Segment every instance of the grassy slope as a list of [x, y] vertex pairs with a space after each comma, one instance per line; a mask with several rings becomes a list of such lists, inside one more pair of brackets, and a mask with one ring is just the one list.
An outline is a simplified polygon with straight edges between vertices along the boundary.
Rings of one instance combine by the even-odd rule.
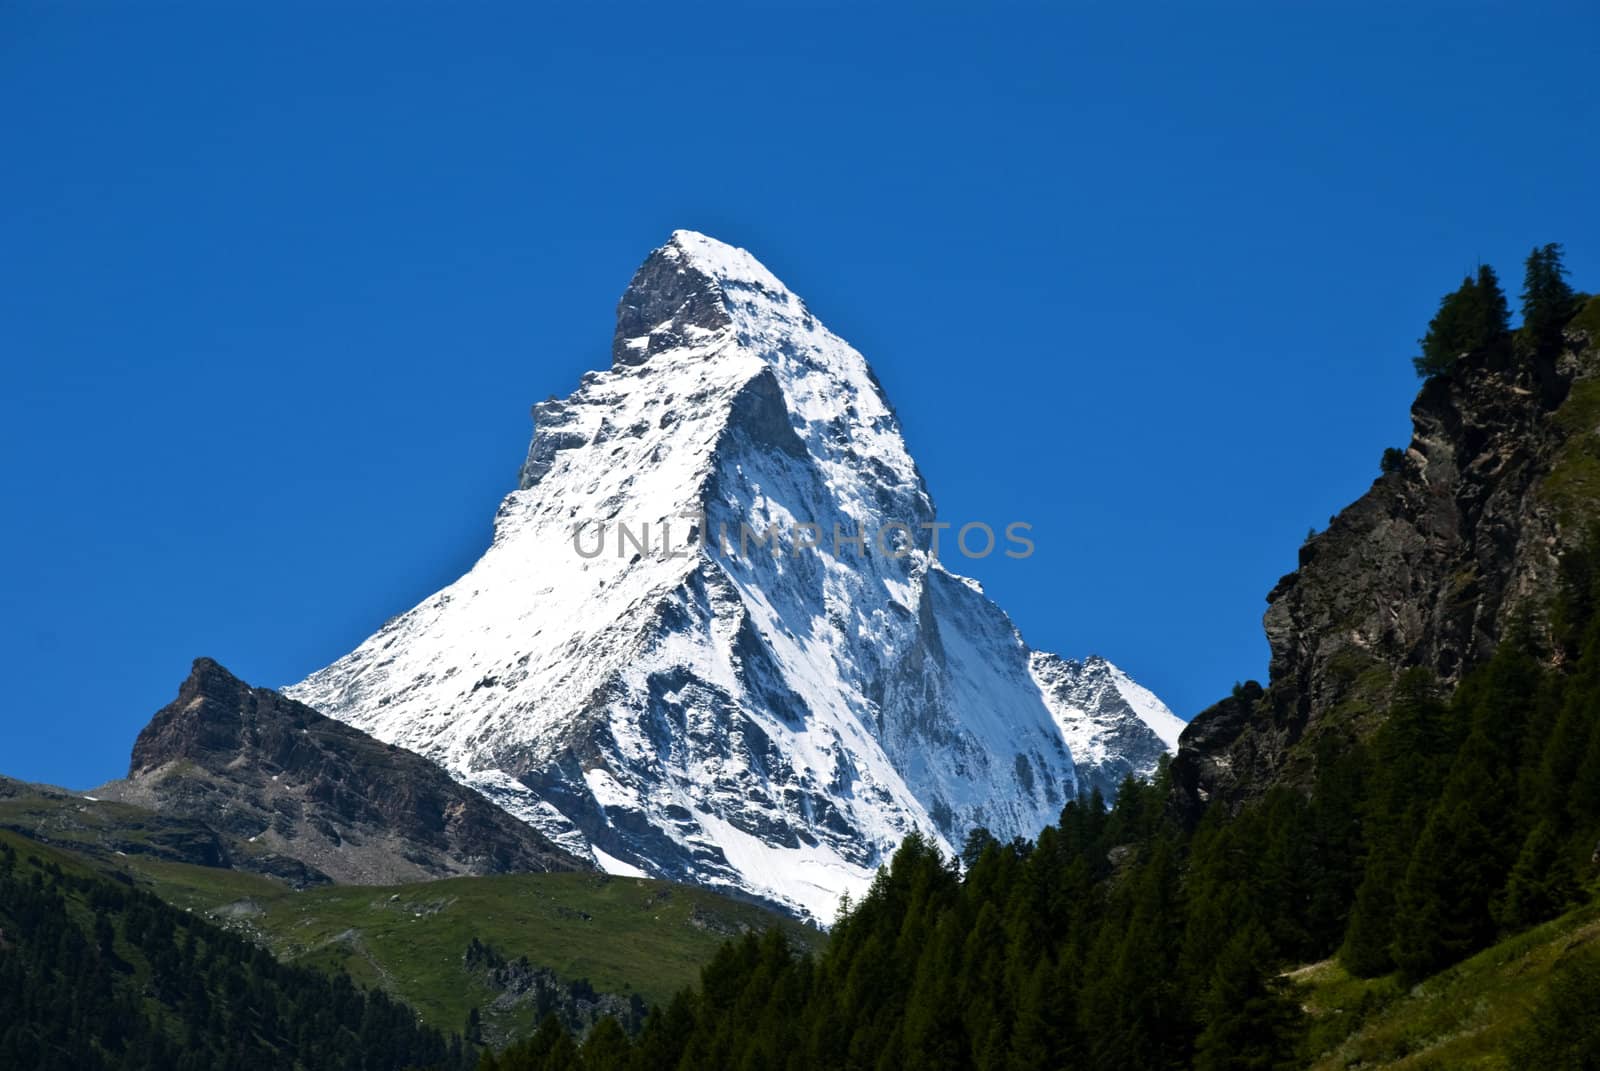
[[158, 852], [178, 834], [199, 830], [199, 824], [160, 816], [140, 807], [112, 801], [93, 801], [84, 796], [67, 794], [43, 786], [38, 795], [16, 782], [8, 782], [15, 795], [0, 794], [0, 827], [37, 832], [51, 843], [97, 853], [121, 850], [136, 852]]
[[666, 882], [588, 874], [548, 874], [458, 878], [399, 886], [335, 886], [296, 892], [254, 876], [155, 860], [133, 860], [128, 867], [170, 902], [206, 911], [216, 920], [251, 932], [286, 960], [348, 971], [360, 982], [380, 986], [414, 1006], [431, 1025], [459, 1030], [470, 1008], [478, 1005], [503, 1035], [534, 1027], [528, 1008], [497, 1016], [488, 1007], [495, 993], [462, 966], [467, 945], [474, 936], [512, 959], [523, 954], [535, 965], [548, 967], [567, 980], [586, 979], [598, 990], [641, 996], [647, 1003], [664, 1002], [678, 989], [697, 981], [700, 968], [723, 942], [743, 928], [789, 927], [798, 939], [817, 944], [821, 936], [762, 909], [701, 890]]
[[[1592, 518], [1596, 502], [1600, 502], [1600, 380], [1585, 380], [1574, 385], [1568, 398], [1555, 414], [1554, 419], [1568, 431], [1569, 437], [1558, 454], [1550, 473], [1541, 487], [1541, 495], [1559, 510], [1564, 523], [1579, 524], [1586, 518]], [[1596, 318], [1600, 320], [1600, 297], [1590, 304], [1597, 304]]]
[[1503, 942], [1406, 991], [1391, 977], [1370, 980], [1354, 979], [1332, 960], [1292, 972], [1302, 1002], [1313, 1016], [1314, 1071], [1360, 1067], [1365, 1068], [1514, 1071], [1504, 1048], [1548, 984], [1553, 969], [1580, 950], [1600, 948], [1600, 904], [1593, 904]]
[[429, 1023], [447, 1031], [460, 1030], [471, 1007], [481, 1007], [492, 1033], [504, 1038], [533, 1028], [531, 1008], [489, 1009], [494, 995], [482, 978], [465, 971], [462, 957], [471, 938], [489, 943], [508, 958], [522, 956], [570, 981], [585, 979], [597, 989], [664, 1003], [676, 990], [697, 981], [699, 969], [725, 940], [743, 930], [784, 925], [802, 942], [820, 945], [821, 935], [759, 907], [699, 889], [666, 882], [588, 874], [547, 874], [459, 878], [391, 887], [331, 886], [296, 892], [274, 879], [246, 872], [194, 865], [163, 858], [159, 843], [169, 831], [141, 808], [72, 796], [0, 798], [0, 826], [11, 824], [49, 838], [54, 850], [27, 841], [36, 855], [48, 852], [76, 866], [124, 871], [167, 901], [254, 936], [283, 959], [347, 971], [359, 982], [380, 986], [415, 1007]]

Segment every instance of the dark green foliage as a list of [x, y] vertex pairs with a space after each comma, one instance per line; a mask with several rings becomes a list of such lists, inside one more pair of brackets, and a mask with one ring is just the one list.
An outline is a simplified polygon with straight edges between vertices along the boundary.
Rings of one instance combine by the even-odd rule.
[[[563, 1067], [663, 1071], [688, 1068], [1026, 1069], [1276, 1068], [1305, 1065], [1302, 1013], [1280, 970], [1337, 954], [1355, 974], [1421, 977], [1561, 911], [1582, 894], [1579, 878], [1600, 826], [1600, 541], [1569, 558], [1547, 645], [1537, 650], [1521, 629], [1446, 699], [1425, 669], [1398, 675], [1381, 729], [1362, 741], [1326, 729], [1310, 746], [1318, 773], [1310, 787], [1279, 786], [1235, 815], [1212, 809], [1190, 830], [1171, 818], [1166, 767], [1151, 784], [1126, 780], [1110, 810], [1097, 795], [1070, 802], [1034, 843], [1003, 843], [980, 829], [968, 838], [957, 864], [920, 836], [909, 837], [860, 902], [843, 914], [819, 957], [797, 954], [776, 931], [730, 944], [704, 969], [700, 986], [653, 1012], [633, 1044], [611, 1028], [579, 1045], [563, 1045], [553, 1028], [484, 1067], [505, 1071]], [[1572, 1053], [1592, 1051], [1598, 975], [1575, 970], [1540, 1014], [1558, 1027], [1530, 1029], [1523, 1044], [1540, 1058], [1512, 1066], [1583, 1067]]]
[[1454, 758], [1440, 798], [1433, 806], [1414, 849], [1396, 900], [1395, 958], [1398, 965], [1411, 977], [1420, 977], [1488, 944], [1497, 930], [1490, 907], [1506, 880], [1522, 838], [1517, 817], [1519, 750], [1529, 741], [1541, 672], [1538, 663], [1515, 643], [1507, 643], [1483, 669], [1463, 683], [1454, 702], [1454, 716], [1470, 728], [1467, 737]]
[[359, 1070], [467, 1066], [460, 1044], [418, 1024], [413, 1012], [382, 994], [360, 990], [347, 978], [279, 964], [263, 949], [134, 889], [86, 872], [72, 872], [0, 840], [0, 1067], [81, 1071], [103, 1068], [250, 1071], [282, 1068]]
[[1527, 1023], [1513, 1047], [1514, 1066], [1545, 1071], [1600, 1071], [1600, 955], [1589, 949], [1562, 967], [1549, 991], [1529, 1016]]
[[606, 1018], [597, 1023], [583, 1043], [581, 1051], [583, 1066], [597, 1070], [625, 1065], [629, 1052], [629, 1041], [627, 1035], [614, 1019]]
[[[1264, 937], [1244, 948], [1231, 938], [1239, 928], [1218, 915], [1221, 902], [1207, 899], [1207, 917], [1219, 920], [1223, 972], [1215, 955], [1190, 969], [1185, 925], [1193, 895], [1185, 892], [1184, 837], [1167, 816], [1165, 769], [1153, 785], [1127, 780], [1110, 811], [1096, 794], [1071, 802], [1035, 843], [1003, 843], [981, 833], [969, 838], [960, 869], [920, 836], [910, 836], [859, 903], [838, 922], [820, 959], [796, 954], [777, 931], [729, 944], [704, 970], [700, 988], [655, 1011], [625, 1055], [615, 1035], [602, 1042], [597, 1030], [575, 1055], [556, 1051], [550, 1031], [482, 1064], [493, 1071], [564, 1067], [640, 1069], [845, 1067], [910, 1069], [1183, 1068], [1196, 1059], [1195, 1040], [1207, 1026], [1213, 1061], [1225, 1045], [1244, 1045], [1248, 1062], [1212, 1062], [1217, 1067], [1273, 1067], [1293, 1050], [1298, 1012], [1270, 976], [1279, 954]], [[1287, 796], [1261, 830], [1285, 844], [1303, 835], [1318, 844], [1324, 822]], [[1216, 897], [1236, 897], [1240, 887], [1216, 866]], [[1295, 853], [1263, 853], [1269, 868], [1290, 866]], [[1291, 883], [1255, 895], [1263, 906]], [[1282, 911], [1261, 908], [1271, 923], [1283, 928]]]
[[1574, 303], [1578, 311], [1567, 325], [1567, 329], [1584, 333], [1590, 346], [1600, 344], [1600, 295], [1580, 294], [1575, 295]]
[[1569, 862], [1564, 856], [1554, 823], [1546, 818], [1529, 835], [1509, 876], [1496, 916], [1502, 928], [1509, 931], [1523, 929], [1552, 918], [1561, 913], [1577, 899], [1578, 885]]
[[1268, 1071], [1296, 1066], [1297, 1043], [1302, 1030], [1298, 1011], [1279, 980], [1263, 978], [1260, 964], [1273, 961], [1274, 951], [1267, 934], [1254, 922], [1240, 930], [1223, 949], [1199, 1009], [1204, 1026], [1196, 1041], [1195, 1071]]
[[1519, 341], [1524, 349], [1531, 354], [1548, 357], [1562, 349], [1562, 330], [1579, 310], [1578, 297], [1566, 281], [1567, 273], [1562, 260], [1561, 244], [1551, 243], [1532, 250], [1525, 262], [1525, 276], [1522, 297], [1523, 323], [1519, 333]]
[[1390, 447], [1384, 449], [1380, 462], [1380, 469], [1383, 474], [1392, 474], [1402, 471], [1405, 465], [1406, 451], [1400, 448]]
[[1419, 343], [1422, 353], [1412, 361], [1419, 377], [1428, 377], [1449, 372], [1464, 354], [1484, 354], [1497, 359], [1504, 356], [1510, 337], [1508, 304], [1493, 269], [1483, 264], [1475, 276], [1465, 276], [1460, 287], [1443, 298], [1424, 338]]
[[566, 1071], [583, 1068], [579, 1046], [554, 1014], [545, 1017], [536, 1032], [530, 1037], [510, 1047], [498, 1055], [485, 1053], [478, 1063], [478, 1071]]

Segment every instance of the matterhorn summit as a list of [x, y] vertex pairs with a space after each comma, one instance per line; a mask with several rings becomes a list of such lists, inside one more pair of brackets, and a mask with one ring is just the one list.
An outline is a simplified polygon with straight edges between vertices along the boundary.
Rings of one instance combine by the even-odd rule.
[[[803, 302], [748, 253], [694, 232], [678, 231], [642, 264], [619, 304], [611, 368], [586, 374], [574, 394], [534, 406], [535, 431], [518, 484], [498, 508], [492, 545], [464, 577], [389, 622], [354, 651], [288, 690], [293, 697], [382, 739], [423, 754], [558, 842], [615, 873], [666, 877], [749, 893], [827, 922], [844, 893], [859, 894], [906, 833], [919, 829], [949, 849], [980, 824], [999, 837], [1034, 836], [1080, 790], [1151, 771], [1184, 726], [1159, 700], [1104, 660], [1069, 661], [1029, 649], [1007, 616], [958, 570], [957, 527], [943, 527], [885, 396], [863, 356], [820, 324]], [[1026, 549], [997, 530], [992, 554]]]

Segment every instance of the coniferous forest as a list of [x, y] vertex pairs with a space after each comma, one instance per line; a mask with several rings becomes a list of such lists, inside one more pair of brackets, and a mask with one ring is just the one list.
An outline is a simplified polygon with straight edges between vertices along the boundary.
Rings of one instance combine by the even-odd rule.
[[412, 1010], [379, 992], [359, 988], [346, 976], [281, 964], [260, 946], [124, 884], [33, 855], [28, 846], [0, 840], [0, 1067], [41, 1071], [92, 1071], [96, 1069], [182, 1071], [304, 1068], [376, 1069], [468, 1066], [460, 1040], [419, 1025]]
[[[848, 909], [820, 957], [794, 956], [777, 932], [728, 945], [704, 971], [702, 984], [652, 1015], [635, 1044], [607, 1024], [580, 1044], [551, 1020], [535, 1037], [479, 1064], [486, 1071], [573, 1068], [950, 1068], [1011, 1069], [1289, 1068], [1304, 1065], [1304, 1020], [1278, 975], [1289, 966], [1335, 955], [1358, 976], [1392, 972], [1412, 982], [1576, 903], [1600, 820], [1600, 551], [1573, 560], [1556, 618], [1558, 653], [1510, 640], [1447, 699], [1421, 670], [1403, 675], [1383, 727], [1368, 740], [1327, 741], [1313, 790], [1277, 788], [1233, 818], [1214, 808], [1189, 832], [1171, 816], [1167, 780], [1125, 783], [1109, 812], [1097, 796], [1073, 802], [1034, 842], [1001, 843], [975, 832], [958, 859], [947, 859], [919, 837], [908, 839], [862, 900]], [[1600, 1017], [1575, 1010], [1595, 1007], [1598, 965], [1584, 958], [1570, 967], [1549, 1014], [1567, 1016], [1567, 1031], [1529, 1030], [1523, 1066], [1566, 1067], [1561, 1051], [1600, 1053]]]

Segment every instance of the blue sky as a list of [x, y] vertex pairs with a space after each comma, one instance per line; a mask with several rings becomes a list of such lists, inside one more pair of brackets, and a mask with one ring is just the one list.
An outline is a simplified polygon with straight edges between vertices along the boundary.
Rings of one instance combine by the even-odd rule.
[[529, 406], [606, 363], [615, 300], [644, 254], [682, 226], [748, 247], [876, 365], [946, 519], [1033, 522], [1037, 554], [969, 566], [1039, 648], [1112, 657], [1188, 717], [1245, 677], [1265, 675], [1262, 601], [1307, 532], [1368, 486], [1383, 448], [1406, 440], [1413, 348], [1441, 294], [1481, 259], [1515, 283], [1530, 245], [1562, 240], [1577, 286], [1600, 290], [1600, 120], [1594, 83], [1600, 12], [1592, 5], [1213, 5], [941, 8], [873, 5], [645, 8], [549, 16], [523, 4], [20, 4], [0, 7], [0, 492], [6, 505], [0, 773], [84, 787], [122, 773], [133, 736], [203, 653], [259, 684], [285, 685], [347, 651], [382, 621], [460, 574], [480, 552], [527, 444]]

